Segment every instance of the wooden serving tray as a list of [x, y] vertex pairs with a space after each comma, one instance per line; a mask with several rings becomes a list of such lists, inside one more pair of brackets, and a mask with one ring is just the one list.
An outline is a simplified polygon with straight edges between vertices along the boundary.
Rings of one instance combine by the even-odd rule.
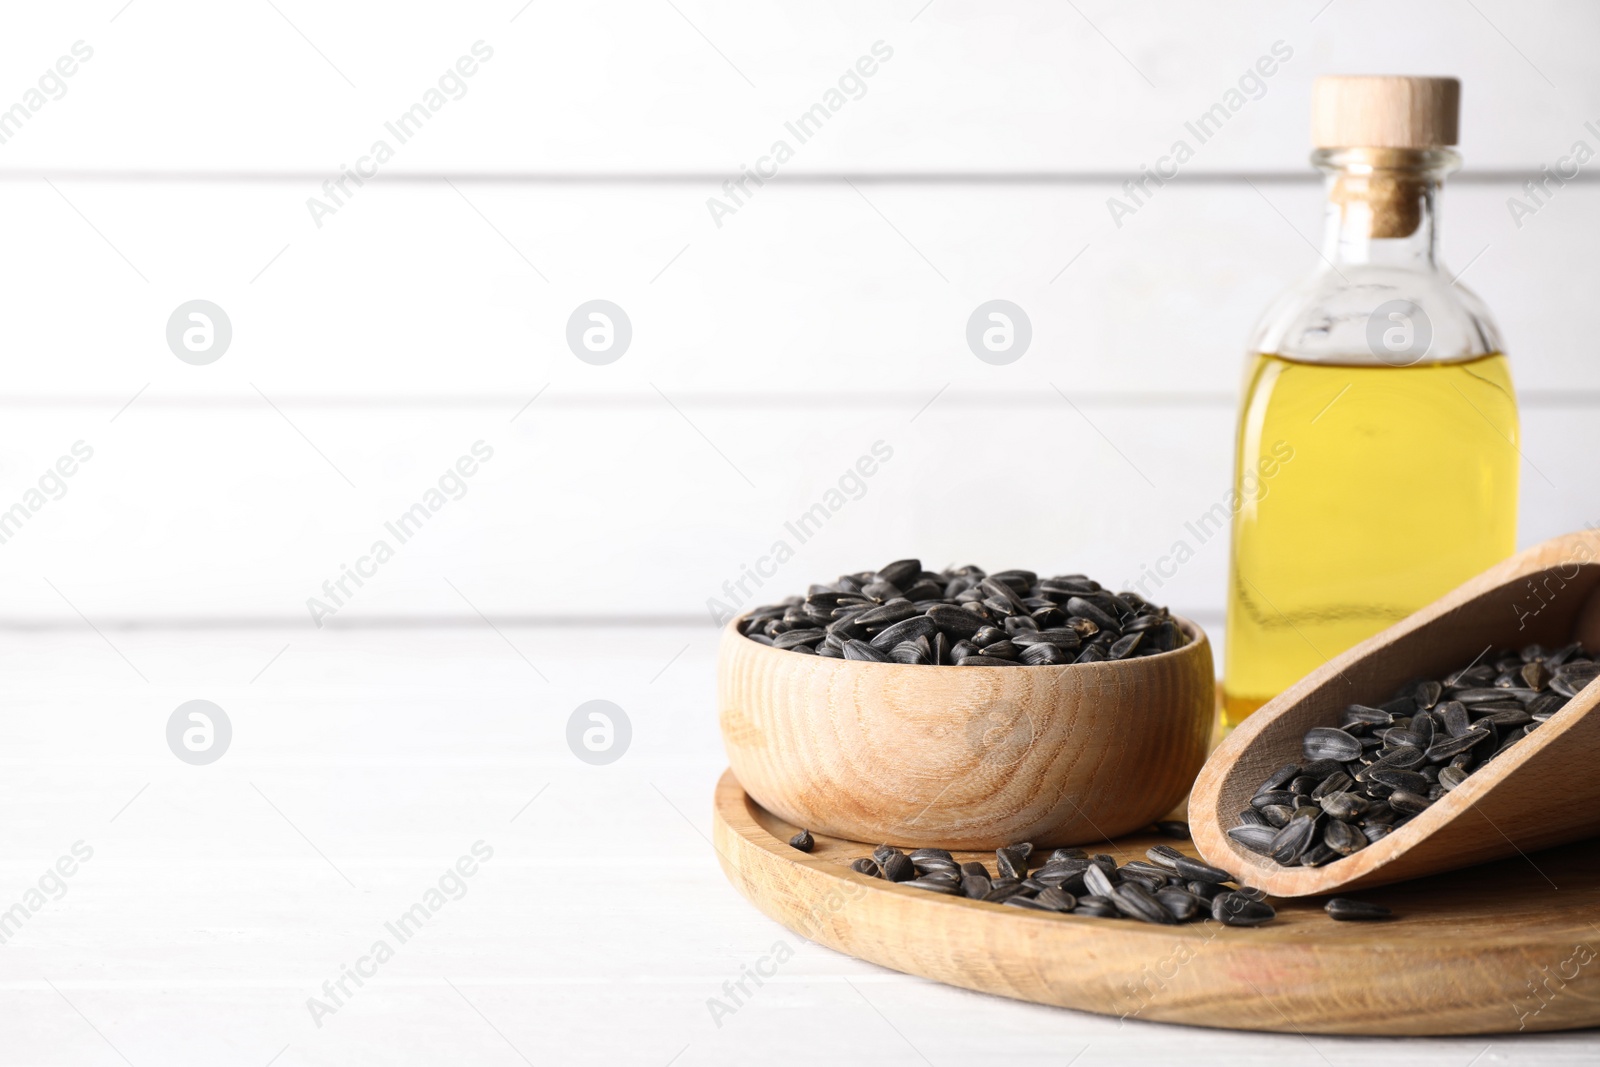
[[[1576, 1029], [1600, 1024], [1600, 847], [1593, 841], [1355, 894], [1393, 909], [1396, 919], [1371, 923], [1335, 923], [1322, 911], [1323, 899], [1273, 900], [1279, 918], [1260, 928], [1233, 928], [1210, 922], [1172, 926], [1036, 912], [950, 897], [870, 879], [847, 868], [876, 845], [817, 836], [814, 852], [802, 853], [786, 843], [798, 829], [757, 806], [728, 771], [716, 787], [713, 836], [728, 879], [765, 914], [810, 940], [888, 968], [983, 992], [1121, 1017], [1246, 1030], [1384, 1035], [1445, 1035]], [[1123, 862], [1162, 842], [1196, 854], [1191, 843], [1137, 834], [1098, 846]], [[957, 860], [979, 859], [993, 869], [992, 853], [957, 853]]]

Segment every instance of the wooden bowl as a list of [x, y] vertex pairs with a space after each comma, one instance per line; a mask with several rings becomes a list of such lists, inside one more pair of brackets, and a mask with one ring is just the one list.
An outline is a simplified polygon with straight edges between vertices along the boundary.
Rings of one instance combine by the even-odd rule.
[[[1432, 604], [1334, 658], [1251, 715], [1215, 750], [1195, 784], [1188, 808], [1195, 843], [1208, 862], [1242, 875], [1250, 884], [1276, 896], [1291, 897], [1378, 886], [1533, 852], [1600, 834], [1600, 776], [1593, 773], [1600, 742], [1600, 681], [1590, 684], [1550, 720], [1465, 780], [1405, 826], [1350, 856], [1319, 867], [1285, 867], [1234, 842], [1226, 833], [1262, 782], [1274, 769], [1302, 758], [1302, 737], [1311, 726], [1337, 726], [1348, 703], [1382, 703], [1402, 684], [1458, 670], [1482, 650], [1539, 643], [1552, 648], [1580, 639], [1588, 650], [1600, 649], [1600, 533], [1586, 530], [1541, 543], [1484, 572]], [[1542, 885], [1537, 858], [1528, 860], [1528, 879]]]
[[736, 620], [725, 630], [719, 652], [718, 705], [723, 739], [735, 776], [757, 803], [792, 823], [835, 837], [910, 847], [989, 849], [1025, 840], [1049, 847], [1099, 842], [1147, 826], [1182, 802], [1205, 758], [1214, 715], [1215, 684], [1210, 646], [1201, 627], [1177, 618], [1190, 643], [1174, 651], [1121, 661], [1062, 666], [976, 667], [903, 665], [831, 659], [776, 649], [740, 635]]

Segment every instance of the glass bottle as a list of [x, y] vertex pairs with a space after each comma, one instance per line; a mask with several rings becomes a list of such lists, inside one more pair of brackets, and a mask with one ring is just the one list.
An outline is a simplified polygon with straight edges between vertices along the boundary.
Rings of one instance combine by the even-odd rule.
[[1324, 661], [1413, 612], [1508, 555], [1515, 549], [1519, 464], [1517, 407], [1506, 358], [1487, 310], [1437, 261], [1437, 200], [1443, 177], [1460, 164], [1453, 145], [1459, 85], [1449, 78], [1323, 78], [1316, 87], [1314, 165], [1326, 175], [1327, 203], [1322, 262], [1309, 280], [1279, 298], [1254, 330], [1238, 426], [1224, 677], [1224, 722], [1230, 727]]

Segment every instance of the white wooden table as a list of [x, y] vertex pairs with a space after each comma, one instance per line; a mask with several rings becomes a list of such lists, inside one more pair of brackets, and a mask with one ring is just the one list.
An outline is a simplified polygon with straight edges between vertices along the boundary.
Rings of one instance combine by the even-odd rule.
[[[724, 764], [712, 707], [713, 629], [689, 628], [110, 629], [83, 626], [0, 634], [1, 735], [0, 908], [9, 908], [80, 840], [94, 853], [0, 945], [0, 1064], [547, 1064], [909, 1064], [1158, 1062], [1252, 1064], [1594, 1064], [1600, 1047], [1594, 1034], [1395, 1041], [1244, 1034], [1109, 1019], [982, 996], [884, 970], [806, 943], [761, 915], [725, 882], [707, 838], [711, 789]], [[581, 702], [602, 697], [626, 709], [634, 733], [627, 753], [605, 767], [581, 763], [566, 745], [566, 719]], [[206, 766], [184, 764], [167, 747], [166, 720], [181, 702], [208, 699], [225, 709], [234, 732], [225, 755]], [[480, 841], [494, 852], [402, 942], [388, 928]], [[782, 940], [795, 954], [720, 1026], [707, 1002]], [[384, 940], [393, 958], [366, 961], [337, 1004], [324, 992]], [[315, 1021], [307, 1003], [315, 996], [336, 1009]]]

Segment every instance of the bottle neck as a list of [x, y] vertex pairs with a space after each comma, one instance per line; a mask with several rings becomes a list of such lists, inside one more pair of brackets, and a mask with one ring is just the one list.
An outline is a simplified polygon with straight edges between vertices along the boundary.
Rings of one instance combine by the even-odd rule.
[[1311, 162], [1326, 174], [1327, 204], [1323, 256], [1336, 267], [1351, 265], [1385, 266], [1424, 272], [1436, 271], [1437, 196], [1445, 175], [1459, 166], [1459, 156], [1447, 149], [1410, 150], [1406, 149], [1341, 148], [1316, 150]]

